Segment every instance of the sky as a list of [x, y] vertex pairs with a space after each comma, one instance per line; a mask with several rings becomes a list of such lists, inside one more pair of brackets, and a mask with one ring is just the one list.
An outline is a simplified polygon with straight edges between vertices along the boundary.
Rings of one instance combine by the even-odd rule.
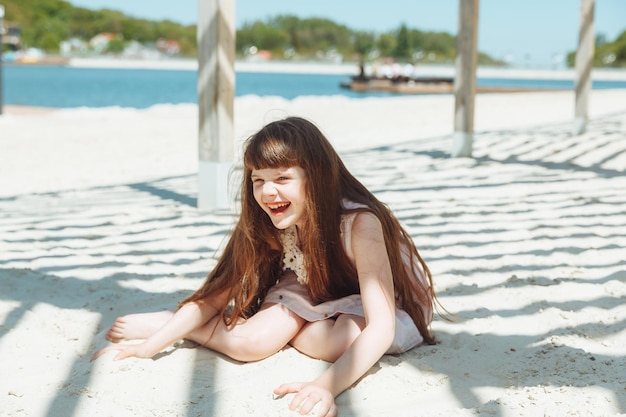
[[[479, 16], [478, 49], [498, 59], [507, 60], [512, 66], [539, 68], [562, 67], [564, 56], [577, 48], [581, 0], [480, 0]], [[458, 0], [383, 0], [370, 3], [362, 0], [236, 0], [236, 24], [237, 28], [248, 22], [261, 20], [281, 14], [291, 14], [302, 18], [317, 17], [327, 18], [356, 30], [365, 30], [380, 33], [397, 29], [401, 24], [424, 31], [435, 31], [456, 34], [458, 22]], [[107, 8], [121, 11], [130, 16], [155, 20], [167, 19], [184, 24], [195, 24], [198, 16], [198, 1], [214, 1], [209, 0], [88, 0], [67, 0], [73, 5], [93, 9]], [[626, 0], [595, 0], [595, 33], [604, 35], [608, 41], [614, 41], [626, 28]]]

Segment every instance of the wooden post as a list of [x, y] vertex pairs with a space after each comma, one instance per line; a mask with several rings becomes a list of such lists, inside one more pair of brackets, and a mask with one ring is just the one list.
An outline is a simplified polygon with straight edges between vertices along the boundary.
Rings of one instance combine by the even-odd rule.
[[575, 109], [574, 134], [578, 135], [584, 133], [586, 129], [588, 118], [588, 111], [589, 97], [591, 89], [591, 75], [593, 63], [595, 42], [594, 35], [594, 0], [581, 0], [581, 7], [579, 31], [579, 38], [575, 61], [576, 76], [575, 87]]
[[235, 75], [234, 65], [235, 57], [235, 0], [198, 0], [199, 15], [197, 28], [198, 58], [199, 157], [198, 180], [198, 208], [204, 210], [230, 207], [230, 200], [228, 190], [228, 180], [234, 157], [234, 109]]
[[0, 4], [0, 115], [4, 114], [3, 113], [3, 102], [4, 104], [3, 98], [4, 94], [3, 81], [2, 73], [3, 69], [3, 42], [2, 37], [4, 29], [4, 25], [3, 21], [5, 12], [4, 6]]
[[459, 0], [459, 21], [457, 37], [456, 70], [454, 83], [455, 103], [455, 113], [453, 143], [451, 153], [452, 157], [472, 157], [472, 150], [474, 119], [474, 107], [476, 87], [477, 41], [479, 0]]

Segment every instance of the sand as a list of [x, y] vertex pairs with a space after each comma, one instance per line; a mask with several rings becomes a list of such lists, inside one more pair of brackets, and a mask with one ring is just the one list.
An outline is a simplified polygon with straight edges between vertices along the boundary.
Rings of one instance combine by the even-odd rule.
[[[573, 137], [573, 93], [481, 94], [477, 100], [474, 158], [449, 158], [454, 100], [445, 96], [355, 100], [341, 97], [300, 98], [292, 101], [275, 98], [241, 97], [236, 100], [236, 141], [240, 141], [268, 121], [291, 113], [313, 119], [327, 133], [352, 171], [399, 215], [415, 239], [434, 274], [440, 301], [454, 316], [452, 323], [437, 317], [432, 326], [439, 345], [418, 347], [400, 356], [385, 356], [360, 380], [336, 399], [341, 416], [612, 416], [626, 413], [626, 230], [626, 92], [593, 91], [588, 132]], [[27, 112], [8, 108], [0, 120], [0, 416], [89, 416], [293, 416], [287, 408], [290, 397], [274, 400], [270, 391], [280, 383], [312, 379], [329, 365], [287, 348], [265, 360], [245, 365], [185, 341], [152, 360], [111, 361], [112, 354], [90, 363], [92, 353], [107, 344], [103, 334], [117, 315], [170, 308], [196, 288], [215, 262], [215, 256], [234, 218], [228, 210], [200, 212], [196, 209], [196, 107], [192, 105], [163, 105], [144, 110], [113, 108]]]
[[[275, 60], [267, 61], [250, 59], [252, 60], [236, 60], [235, 65], [236, 72], [260, 72], [283, 73], [324, 74], [358, 75], [359, 69], [357, 62], [346, 62], [338, 63], [302, 61], [285, 61]], [[196, 71], [199, 63], [194, 59], [137, 59], [102, 57], [91, 58], [69, 58], [67, 65], [79, 68], [108, 68], [176, 70], [185, 70]], [[496, 67], [484, 66], [478, 66], [477, 71], [478, 78], [503, 78], [526, 79], [559, 80], [574, 80], [576, 76], [575, 70], [571, 68]], [[417, 75], [425, 77], [453, 77], [455, 72], [455, 65], [443, 64], [419, 64], [415, 69]], [[594, 68], [591, 75], [593, 80], [616, 81], [626, 81], [626, 72], [618, 68]], [[365, 63], [366, 73], [371, 74], [373, 67], [373, 63]]]

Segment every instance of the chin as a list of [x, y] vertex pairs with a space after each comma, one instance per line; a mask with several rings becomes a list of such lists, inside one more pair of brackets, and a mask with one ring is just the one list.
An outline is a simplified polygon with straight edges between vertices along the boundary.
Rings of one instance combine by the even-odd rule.
[[279, 229], [283, 230], [288, 228], [295, 224], [291, 219], [285, 218], [281, 218], [279, 219], [272, 219], [272, 222], [274, 226], [278, 229]]
[[273, 222], [275, 228], [282, 230], [289, 228], [292, 224], [291, 223], [281, 222]]

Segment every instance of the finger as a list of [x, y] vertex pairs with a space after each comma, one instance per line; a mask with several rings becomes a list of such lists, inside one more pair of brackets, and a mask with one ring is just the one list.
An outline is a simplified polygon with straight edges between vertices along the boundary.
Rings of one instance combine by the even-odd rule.
[[315, 405], [317, 405], [317, 409], [315, 415], [323, 417], [337, 417], [338, 413], [338, 410], [333, 400], [330, 403], [322, 398], [317, 402], [314, 405], [311, 410], [315, 408]]
[[99, 350], [92, 356], [91, 361], [93, 361], [97, 359], [103, 355], [113, 350], [116, 350], [117, 346], [113, 345], [111, 345]]
[[134, 356], [133, 352], [129, 349], [123, 349], [125, 350], [120, 350], [120, 351], [113, 359], [114, 361], [118, 361], [123, 360], [129, 357]]
[[296, 393], [300, 391], [302, 389], [303, 385], [302, 383], [290, 383], [286, 384], [283, 384], [273, 390], [274, 393], [278, 395], [284, 395], [288, 393]]
[[324, 405], [321, 399], [314, 393], [311, 393], [307, 395], [296, 409], [300, 412], [301, 415], [305, 415], [309, 413], [314, 409], [317, 404], [319, 404], [318, 410], [316, 411], [316, 415], [320, 415], [324, 416], [327, 412], [329, 407]]
[[314, 395], [314, 393], [301, 391], [294, 397], [291, 403], [289, 408], [292, 410], [296, 410], [300, 412], [300, 414], [306, 414], [312, 410], [315, 405], [319, 400]]
[[317, 402], [310, 397], [306, 397], [300, 404], [296, 409], [297, 410], [298, 410], [301, 415], [305, 415], [309, 413], [314, 407]]

